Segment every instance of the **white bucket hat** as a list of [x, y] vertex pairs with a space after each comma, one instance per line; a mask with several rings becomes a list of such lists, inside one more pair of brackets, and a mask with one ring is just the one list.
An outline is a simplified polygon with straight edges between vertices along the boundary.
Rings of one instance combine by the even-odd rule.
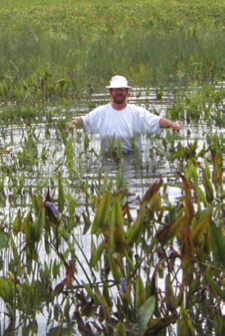
[[128, 82], [126, 78], [122, 76], [118, 75], [115, 76], [113, 76], [110, 81], [110, 85], [105, 87], [107, 88], [105, 89], [121, 88], [126, 88], [130, 89], [132, 87], [128, 85]]

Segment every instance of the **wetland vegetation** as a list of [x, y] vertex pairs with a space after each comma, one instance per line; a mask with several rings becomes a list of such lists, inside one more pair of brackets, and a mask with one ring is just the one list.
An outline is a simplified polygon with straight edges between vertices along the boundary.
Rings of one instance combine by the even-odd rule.
[[[0, 335], [45, 335], [164, 336], [225, 335], [225, 302], [224, 175], [224, 106], [225, 102], [224, 73], [224, 38], [225, 4], [220, 1], [167, 1], [163, 0], [117, 1], [28, 1], [2, 0], [0, 12], [0, 95], [1, 99], [0, 116], [1, 133], [0, 142]], [[70, 135], [66, 126], [72, 115], [84, 113], [109, 98], [102, 93], [109, 78], [118, 73], [125, 75], [134, 88], [130, 99], [183, 124], [183, 130], [179, 135], [165, 131], [162, 137], [156, 136], [145, 139], [147, 145], [139, 161], [135, 160], [131, 178], [125, 176], [126, 159], [118, 153], [118, 158], [107, 171], [103, 169], [101, 153], [95, 145], [97, 141], [78, 132]]]

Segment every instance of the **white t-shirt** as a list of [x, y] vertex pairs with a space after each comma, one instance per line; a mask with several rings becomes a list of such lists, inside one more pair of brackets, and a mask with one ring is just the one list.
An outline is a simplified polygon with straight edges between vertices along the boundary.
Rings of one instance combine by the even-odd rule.
[[144, 108], [133, 104], [129, 104], [122, 110], [114, 110], [111, 103], [97, 107], [86, 115], [81, 117], [83, 120], [83, 127], [84, 131], [90, 134], [100, 134], [101, 143], [104, 149], [115, 148], [117, 147], [117, 141], [120, 140], [123, 152], [126, 153], [133, 152], [134, 146], [140, 149], [141, 141], [141, 134], [160, 133], [161, 131], [159, 124], [160, 117], [148, 111]]

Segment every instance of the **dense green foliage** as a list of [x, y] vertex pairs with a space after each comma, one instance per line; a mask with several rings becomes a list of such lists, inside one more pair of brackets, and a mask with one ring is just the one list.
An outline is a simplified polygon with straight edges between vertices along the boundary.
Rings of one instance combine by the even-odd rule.
[[[123, 175], [123, 158], [118, 154], [115, 180], [109, 177], [107, 173], [101, 170], [99, 153], [95, 153], [87, 138], [81, 139], [79, 134], [69, 135], [61, 121], [54, 120], [49, 112], [41, 132], [40, 124], [35, 125], [36, 116], [30, 113], [28, 120], [25, 111], [18, 116], [27, 123], [14, 121], [21, 133], [20, 146], [15, 146], [18, 136], [11, 126], [10, 144], [7, 135], [8, 126], [2, 129], [1, 168], [0, 267], [0, 297], [4, 304], [9, 327], [3, 331], [5, 336], [10, 329], [13, 335], [39, 335], [38, 330], [41, 313], [45, 316], [45, 331], [54, 330], [54, 324], [58, 325], [58, 335], [111, 336], [165, 336], [173, 334], [173, 327], [178, 336], [223, 335], [225, 331], [224, 316], [224, 271], [225, 261], [224, 220], [223, 155], [225, 146], [223, 134], [207, 134], [203, 147], [199, 148], [197, 140], [185, 140], [168, 131], [163, 139], [153, 138], [148, 153], [153, 164], [154, 158], [164, 158], [175, 168], [169, 175], [156, 179], [141, 196], [126, 188], [128, 182]], [[180, 192], [175, 204], [169, 199], [170, 187]], [[87, 172], [94, 163], [97, 171], [87, 179]]]
[[167, 85], [171, 83], [184, 84], [189, 84], [195, 81], [222, 80], [223, 76], [225, 47], [223, 41], [225, 4], [220, 1], [134, 1], [66, 1], [55, 1], [5, 1], [1, 2], [0, 17], [0, 94], [3, 100], [31, 101], [42, 98], [54, 99], [61, 96], [71, 99], [79, 98], [83, 92], [88, 93], [95, 87], [102, 88], [113, 74], [121, 73], [127, 76], [133, 85], [158, 86]]

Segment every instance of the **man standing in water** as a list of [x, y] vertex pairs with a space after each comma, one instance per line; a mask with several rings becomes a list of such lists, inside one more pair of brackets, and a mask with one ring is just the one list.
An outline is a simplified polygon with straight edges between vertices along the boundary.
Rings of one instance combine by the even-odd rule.
[[141, 134], [160, 133], [162, 129], [169, 128], [174, 131], [179, 131], [181, 127], [179, 123], [171, 121], [163, 117], [158, 116], [150, 112], [143, 107], [127, 103], [127, 98], [130, 87], [125, 77], [117, 75], [110, 80], [110, 85], [106, 87], [109, 91], [111, 102], [105, 105], [99, 106], [84, 116], [78, 117], [68, 123], [68, 127], [71, 131], [76, 126], [83, 128], [84, 131], [90, 134], [99, 134], [100, 136], [102, 146], [106, 151], [110, 149], [115, 150], [117, 147], [118, 141], [120, 141], [123, 153], [128, 154], [133, 152], [135, 148], [140, 148], [141, 144]]

